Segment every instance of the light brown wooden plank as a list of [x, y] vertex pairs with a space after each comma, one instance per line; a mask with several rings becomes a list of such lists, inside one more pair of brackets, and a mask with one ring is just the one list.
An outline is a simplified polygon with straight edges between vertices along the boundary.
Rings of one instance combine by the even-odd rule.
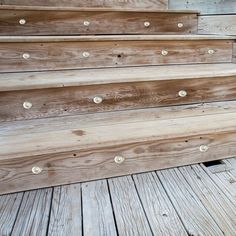
[[[59, 11], [51, 10], [53, 11], [35, 10], [28, 11], [20, 10], [5, 10], [0, 8], [0, 35], [78, 35], [110, 34], [182, 34], [197, 33], [197, 14], [182, 13], [163, 13], [141, 12], [118, 12], [110, 11], [104, 12], [96, 11], [98, 12], [90, 11], [85, 12], [73, 11]], [[145, 26], [145, 22], [149, 22], [150, 26]], [[183, 24], [182, 27], [178, 27], [179, 23]], [[19, 23], [24, 20], [24, 24]]]
[[187, 182], [184, 177], [178, 169], [168, 169], [170, 170], [165, 170], [157, 172], [158, 175], [167, 193], [171, 200], [189, 235], [224, 235], [212, 217], [208, 212], [205, 207], [197, 196]]
[[[102, 112], [155, 107], [206, 102], [236, 100], [236, 72], [235, 76], [227, 77], [214, 77], [206, 78], [186, 79], [153, 81], [126, 83], [109, 84], [77, 87], [67, 87], [50, 89], [18, 91], [4, 92], [0, 93], [0, 121], [6, 121], [27, 119], [42, 118], [60, 116], [74, 115], [93, 112]], [[30, 109], [25, 109], [24, 104], [29, 101], [32, 106]], [[103, 100], [97, 105], [93, 100], [97, 97]], [[181, 90], [188, 94], [184, 97], [179, 96]]]
[[11, 235], [11, 232], [13, 228], [15, 220], [17, 216], [18, 210], [22, 201], [23, 193], [16, 193], [14, 194], [4, 195], [0, 196], [0, 235], [9, 236]]
[[112, 202], [114, 209], [118, 233], [120, 235], [148, 235], [152, 235], [149, 224], [136, 191], [134, 183], [130, 175], [129, 176], [121, 177], [108, 180]]
[[144, 8], [166, 9], [167, 8], [168, 0], [141, 0], [143, 1], [135, 0], [103, 0], [90, 0], [86, 1], [82, 0], [72, 0], [68, 1], [62, 0], [43, 0], [39, 1], [35, 0], [0, 0], [0, 5], [7, 5], [28, 6], [46, 6], [67, 7], [102, 7], [107, 8], [105, 7], [114, 8], [138, 8], [136, 9], [143, 8]]
[[179, 1], [174, 0], [170, 0], [169, 3], [169, 8], [172, 9], [192, 9], [197, 10], [201, 12], [201, 14], [213, 14], [236, 13], [236, 5], [234, 0], [223, 0], [225, 1], [219, 0], [213, 0], [215, 1], [209, 0], [177, 0]]
[[135, 67], [121, 68], [113, 68], [99, 69], [60, 71], [13, 73], [0, 73], [0, 91], [9, 91], [24, 90], [48, 88], [67, 87], [80, 86], [95, 85], [119, 83], [130, 82], [157, 81], [168, 80], [191, 79], [235, 76], [236, 72], [236, 65], [233, 63], [224, 63], [218, 64], [215, 64], [176, 65], [166, 66]]
[[229, 198], [229, 196], [226, 196], [223, 191], [219, 188], [214, 183], [204, 170], [198, 165], [192, 165], [194, 166], [183, 167], [179, 168], [180, 172], [182, 173], [188, 183], [211, 215], [224, 234], [225, 235], [234, 235], [236, 231], [236, 205], [233, 198]]
[[236, 63], [236, 43], [234, 43], [233, 46], [233, 63]]
[[236, 15], [217, 15], [215, 16], [200, 16], [199, 19], [199, 24], [198, 29], [199, 33], [204, 34], [212, 34], [231, 35], [236, 35]]
[[[232, 42], [227, 40], [205, 40], [161, 41], [153, 41], [149, 40], [137, 41], [125, 41], [117, 41], [77, 42], [56, 42], [34, 43], [2, 43], [0, 47], [0, 53], [2, 56], [0, 59], [0, 70], [4, 72], [33, 71], [86, 68], [117, 67], [121, 67], [143, 65], [156, 65], [179, 64], [204, 63], [232, 62]], [[162, 56], [162, 50], [168, 51], [168, 55]], [[214, 50], [213, 54], [208, 53], [209, 50]], [[30, 58], [25, 60], [24, 55]]]
[[[29, 192], [25, 192], [23, 198], [15, 223], [13, 230], [11, 235], [15, 236], [24, 235], [46, 235], [48, 221], [51, 202], [52, 188], [47, 188], [49, 189], [45, 189], [37, 190]], [[25, 185], [27, 185], [27, 182], [25, 182]], [[37, 187], [39, 186], [34, 186]]]
[[188, 235], [184, 228], [176, 212], [161, 183], [154, 172], [150, 173], [135, 175], [133, 177], [136, 187], [138, 193], [147, 217], [153, 232], [154, 232], [154, 235], [167, 235], [171, 236], [180, 235]]
[[113, 213], [112, 205], [111, 205], [107, 182], [106, 180], [98, 180], [100, 181], [88, 182], [82, 184], [83, 208], [83, 231], [85, 236], [99, 236], [99, 235], [103, 236], [105, 235], [110, 236], [117, 235]]
[[[106, 126], [86, 127], [78, 129], [55, 131], [36, 133], [25, 133], [21, 135], [5, 137], [3, 134], [1, 142], [3, 149], [1, 149], [1, 191], [4, 193], [26, 189], [34, 188], [34, 186], [43, 187], [102, 178], [142, 172], [207, 161], [236, 156], [235, 113], [225, 113], [227, 114], [192, 117], [166, 120], [147, 121], [143, 120], [142, 122], [122, 124], [111, 123]], [[125, 161], [119, 165], [114, 160], [116, 155], [125, 157]], [[36, 175], [32, 173], [32, 169], [35, 165], [43, 170], [40, 174]], [[210, 149], [206, 152], [200, 152], [200, 145], [207, 145]]]
[[81, 202], [81, 188], [80, 184], [75, 184], [71, 185], [67, 185], [63, 186], [55, 187], [53, 191], [52, 205], [50, 211], [50, 218], [48, 231], [47, 235], [54, 236], [52, 235], [61, 236], [67, 235], [74, 236], [82, 236], [82, 220], [81, 207], [82, 209]]

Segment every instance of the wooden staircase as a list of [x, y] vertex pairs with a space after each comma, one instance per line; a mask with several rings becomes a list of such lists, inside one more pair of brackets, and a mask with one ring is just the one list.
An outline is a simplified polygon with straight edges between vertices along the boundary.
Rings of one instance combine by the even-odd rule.
[[197, 35], [198, 11], [167, 10], [166, 1], [82, 1], [38, 1], [1, 0], [0, 5], [0, 94], [0, 194], [38, 188], [160, 169], [231, 157], [236, 155], [236, 66], [233, 62], [235, 36]]

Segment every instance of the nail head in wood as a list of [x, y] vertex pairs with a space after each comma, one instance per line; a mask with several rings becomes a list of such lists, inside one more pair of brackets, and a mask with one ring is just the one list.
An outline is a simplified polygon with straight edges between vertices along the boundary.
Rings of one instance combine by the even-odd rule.
[[208, 54], [214, 54], [215, 52], [215, 50], [211, 49], [209, 49], [208, 52]]
[[146, 21], [145, 23], [144, 21], [144, 26], [147, 27], [151, 26], [150, 25], [150, 22]]
[[89, 21], [85, 21], [83, 22], [84, 26], [89, 26], [90, 24], [90, 22]]
[[23, 58], [27, 60], [28, 59], [30, 58], [30, 54], [26, 53], [25, 52], [22, 56]]
[[200, 147], [200, 151], [203, 152], [207, 152], [209, 148], [207, 145], [201, 145]]
[[93, 100], [95, 104], [98, 104], [102, 103], [103, 99], [102, 97], [97, 96], [93, 98]]
[[89, 52], [83, 52], [83, 57], [87, 58], [91, 55], [90, 54]]
[[22, 25], [26, 24], [26, 20], [24, 19], [20, 19], [19, 22], [20, 25]]
[[183, 28], [184, 24], [182, 23], [178, 23], [178, 28]]
[[32, 173], [35, 174], [40, 174], [42, 172], [42, 168], [38, 167], [39, 166], [35, 166], [33, 167], [32, 168]]
[[179, 91], [179, 96], [182, 97], [186, 97], [187, 95], [187, 91], [183, 90]]
[[162, 49], [161, 54], [164, 56], [168, 55], [168, 51], [167, 50], [163, 50]]
[[29, 109], [33, 108], [32, 107], [32, 103], [31, 103], [27, 101], [26, 100], [23, 104], [23, 107], [28, 110]]
[[114, 160], [116, 162], [114, 163], [121, 164], [125, 161], [125, 158], [122, 156], [115, 156]]

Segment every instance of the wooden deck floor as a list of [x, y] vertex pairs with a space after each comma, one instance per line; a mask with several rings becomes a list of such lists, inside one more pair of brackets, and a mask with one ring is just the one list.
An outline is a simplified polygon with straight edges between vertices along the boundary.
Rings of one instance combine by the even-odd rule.
[[0, 235], [12, 235], [16, 236], [51, 235], [71, 236], [90, 235], [100, 236], [127, 235], [168, 235], [211, 235], [215, 236], [222, 235], [236, 235], [236, 158], [225, 160], [219, 165], [208, 167], [202, 164], [122, 177], [57, 187], [19, 193], [0, 196]]

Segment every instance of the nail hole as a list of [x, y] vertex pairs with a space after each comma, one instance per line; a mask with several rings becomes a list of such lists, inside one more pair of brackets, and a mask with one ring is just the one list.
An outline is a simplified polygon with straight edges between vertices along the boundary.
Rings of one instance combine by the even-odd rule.
[[74, 153], [73, 156], [76, 157], [78, 155]]
[[120, 54], [116, 57], [121, 58], [121, 55]]

